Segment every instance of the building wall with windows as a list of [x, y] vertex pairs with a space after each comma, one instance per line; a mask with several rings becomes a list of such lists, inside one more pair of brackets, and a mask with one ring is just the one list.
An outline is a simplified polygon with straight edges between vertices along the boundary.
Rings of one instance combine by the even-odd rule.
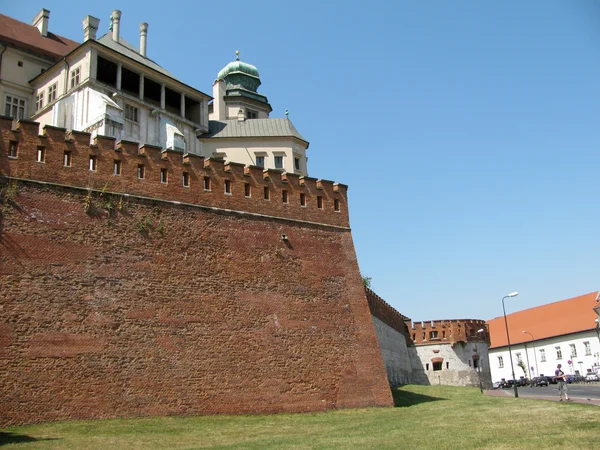
[[[562, 370], [567, 374], [585, 375], [592, 372], [597, 373], [600, 366], [600, 343], [596, 331], [583, 332], [534, 341], [522, 342], [511, 345], [511, 350], [516, 378], [524, 377], [528, 378], [541, 375], [553, 376], [558, 363], [562, 364]], [[498, 381], [503, 378], [512, 380], [512, 375], [508, 347], [490, 349], [489, 356], [493, 380]], [[524, 371], [519, 364], [519, 360], [523, 361], [526, 369], [530, 369]], [[575, 354], [571, 353], [574, 347]]]
[[407, 321], [408, 330], [414, 350], [413, 369], [416, 376], [417, 370], [421, 372], [420, 378], [426, 379], [426, 384], [436, 384], [464, 386], [478, 386], [481, 378], [481, 383], [484, 388], [491, 386], [490, 368], [487, 362], [489, 339], [485, 321], [472, 319], [444, 320], [420, 322]]
[[[542, 375], [553, 376], [556, 366], [560, 363], [565, 373], [584, 376], [591, 372], [597, 372], [600, 365], [600, 341], [594, 309], [599, 303], [600, 296], [599, 291], [507, 314], [505, 322], [504, 317], [499, 317], [486, 322], [490, 331], [491, 344], [489, 354], [493, 380], [498, 381], [503, 378], [512, 380], [511, 360], [509, 356], [506, 323], [509, 332], [515, 377], [525, 377]], [[519, 355], [524, 364], [525, 370], [519, 366]]]
[[241, 163], [247, 165], [254, 165], [259, 167], [279, 169], [289, 173], [295, 173], [301, 175], [307, 175], [306, 158], [306, 143], [291, 137], [287, 138], [282, 137], [276, 138], [258, 138], [230, 139], [202, 139], [202, 150], [205, 155], [210, 155]]

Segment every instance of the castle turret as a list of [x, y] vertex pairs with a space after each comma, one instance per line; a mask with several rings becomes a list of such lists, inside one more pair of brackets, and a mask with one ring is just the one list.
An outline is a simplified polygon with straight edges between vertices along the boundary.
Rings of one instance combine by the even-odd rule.
[[261, 83], [259, 73], [256, 67], [240, 60], [238, 51], [236, 51], [236, 60], [226, 65], [218, 74], [213, 86], [213, 95], [214, 99], [210, 120], [224, 120], [237, 118], [241, 108], [246, 119], [268, 118], [272, 108], [268, 101], [267, 97], [257, 92], [257, 90]]

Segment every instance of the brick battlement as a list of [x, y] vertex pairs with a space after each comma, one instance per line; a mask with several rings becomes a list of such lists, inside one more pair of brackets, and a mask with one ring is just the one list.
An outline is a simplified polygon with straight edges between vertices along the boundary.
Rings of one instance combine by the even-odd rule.
[[[471, 342], [487, 342], [489, 345], [489, 334], [484, 320], [468, 319], [460, 319], [456, 320], [442, 320], [418, 322], [405, 321], [412, 340], [415, 345], [427, 345], [444, 343]], [[485, 330], [478, 333], [480, 329]]]
[[406, 321], [410, 322], [410, 319], [400, 313], [370, 289], [365, 287], [365, 290], [371, 314], [392, 328], [409, 338], [409, 333], [407, 328]]
[[0, 174], [8, 177], [94, 190], [133, 195], [247, 213], [345, 228], [350, 227], [347, 205], [347, 186], [337, 183], [236, 163], [166, 150], [159, 147], [97, 135], [90, 145], [91, 134], [44, 125], [41, 135], [39, 123], [25, 120], [14, 123], [10, 118], [0, 116]]

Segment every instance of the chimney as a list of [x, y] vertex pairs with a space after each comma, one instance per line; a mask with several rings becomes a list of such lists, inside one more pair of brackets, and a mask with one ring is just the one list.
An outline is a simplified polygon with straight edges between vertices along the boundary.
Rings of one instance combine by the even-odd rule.
[[117, 10], [113, 10], [112, 15], [111, 13], [112, 27], [112, 35], [113, 39], [115, 42], [119, 42], [120, 34], [120, 25], [121, 11]]
[[83, 19], [84, 41], [85, 42], [88, 40], [96, 40], [96, 35], [99, 25], [100, 20], [92, 16], [88, 15]]
[[48, 32], [48, 27], [50, 10], [42, 9], [36, 16], [31, 24], [39, 30], [42, 36], [46, 37]]
[[245, 116], [244, 112], [242, 108], [240, 108], [237, 116], [238, 122], [243, 122], [245, 120]]
[[140, 52], [141, 56], [146, 57], [147, 37], [148, 24], [146, 23], [141, 23], [140, 26]]

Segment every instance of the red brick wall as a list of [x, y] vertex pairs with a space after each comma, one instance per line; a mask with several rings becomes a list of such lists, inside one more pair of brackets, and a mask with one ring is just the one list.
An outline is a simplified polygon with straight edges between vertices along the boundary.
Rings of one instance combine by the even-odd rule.
[[[194, 155], [184, 157], [180, 152], [162, 151], [158, 147], [140, 146], [136, 143], [124, 141], [116, 143], [114, 138], [97, 137], [94, 145], [90, 145], [90, 134], [80, 132], [66, 133], [65, 129], [45, 126], [40, 136], [39, 124], [22, 120], [11, 130], [12, 122], [0, 116], [0, 172], [12, 177], [31, 179], [112, 192], [125, 192], [136, 195], [235, 210], [344, 227], [349, 227], [347, 204], [347, 186], [338, 183], [253, 167], [244, 168], [241, 164], [226, 164], [221, 160], [205, 159]], [[16, 142], [18, 150], [18, 159], [6, 158], [10, 142]], [[70, 151], [72, 156], [72, 167], [64, 167], [64, 151]], [[97, 157], [97, 171], [89, 171], [89, 156]], [[145, 170], [145, 178], [141, 180], [137, 178], [137, 166], [143, 163]], [[41, 163], [36, 161], [38, 147], [45, 150], [45, 161]], [[190, 174], [190, 188], [182, 186], [183, 171]], [[114, 176], [114, 160], [121, 161], [121, 176]], [[166, 184], [160, 182], [160, 169], [166, 169], [168, 175]], [[205, 191], [203, 185], [204, 177], [210, 177], [210, 191]], [[231, 182], [231, 195], [225, 195], [225, 179]], [[282, 202], [282, 190], [288, 190], [288, 204]], [[250, 183], [251, 197], [245, 197], [245, 183]], [[264, 200], [264, 187], [270, 190], [270, 200]], [[300, 194], [305, 194], [306, 206], [300, 205]], [[317, 196], [322, 198], [322, 208], [318, 208]], [[339, 211], [333, 210], [336, 200], [339, 205]]]
[[[10, 202], [3, 202], [0, 226], [0, 426], [44, 421], [129, 416], [312, 411], [343, 407], [392, 406], [392, 401], [357, 263], [349, 229], [255, 216], [97, 193], [92, 194], [93, 207], [85, 211], [86, 191], [20, 182]], [[6, 158], [9, 130], [0, 139], [0, 174], [34, 178], [33, 168], [28, 173]], [[32, 150], [20, 140], [19, 162]]]
[[[415, 345], [439, 343], [452, 343], [459, 342], [480, 341], [489, 342], [489, 337], [485, 321], [476, 319], [460, 319], [456, 320], [440, 320], [421, 322], [412, 322], [408, 319], [406, 323], [411, 339]], [[430, 333], [432, 331], [437, 331], [437, 337], [432, 339]], [[484, 331], [477, 333], [479, 329], [484, 329]]]

